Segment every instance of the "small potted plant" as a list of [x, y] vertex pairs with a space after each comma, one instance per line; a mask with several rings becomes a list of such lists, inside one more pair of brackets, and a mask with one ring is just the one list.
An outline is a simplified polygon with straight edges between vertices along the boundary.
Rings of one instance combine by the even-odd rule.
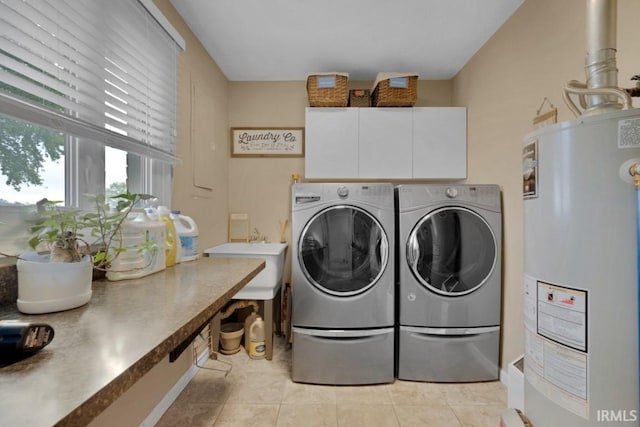
[[[94, 270], [104, 272], [108, 270], [112, 261], [127, 249], [123, 246], [122, 225], [137, 203], [154, 197], [149, 195], [124, 193], [114, 197], [118, 202], [116, 210], [111, 213], [103, 195], [88, 195], [94, 207], [95, 211], [84, 213], [78, 210], [68, 210], [59, 206], [59, 202], [44, 200], [37, 203], [38, 216], [31, 229], [34, 234], [28, 243], [34, 250], [18, 257], [17, 265], [18, 275], [18, 308], [21, 312], [32, 314], [54, 312], [78, 307], [87, 303], [91, 297], [91, 284]], [[154, 242], [149, 242], [148, 247], [139, 249], [158, 250], [152, 246]], [[43, 253], [35, 251], [42, 247], [49, 249]], [[85, 238], [87, 231], [91, 236]]]

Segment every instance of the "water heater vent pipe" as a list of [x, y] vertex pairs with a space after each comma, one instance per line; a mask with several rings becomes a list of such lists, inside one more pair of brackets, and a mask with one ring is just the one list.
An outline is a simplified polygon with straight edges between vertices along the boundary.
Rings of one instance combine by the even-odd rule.
[[[628, 93], [618, 87], [617, 77], [618, 71], [616, 63], [617, 2], [617, 0], [587, 0], [587, 11], [586, 15], [587, 23], [587, 51], [585, 62], [586, 84], [573, 80], [568, 82], [563, 89], [563, 97], [567, 105], [576, 116], [603, 113], [624, 109], [632, 108], [632, 102]], [[581, 111], [571, 99], [570, 94], [578, 95]]]

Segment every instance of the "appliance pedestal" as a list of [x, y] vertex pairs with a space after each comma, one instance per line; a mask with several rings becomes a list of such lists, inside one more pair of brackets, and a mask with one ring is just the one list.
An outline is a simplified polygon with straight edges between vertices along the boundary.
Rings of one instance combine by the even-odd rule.
[[358, 385], [367, 384], [390, 383], [394, 381], [394, 367], [392, 362], [394, 355], [394, 327], [371, 330], [321, 330], [305, 329], [294, 327], [293, 332], [294, 341], [292, 367], [292, 379], [296, 382], [337, 385]]
[[399, 364], [398, 379], [437, 382], [464, 382], [487, 381], [499, 379], [499, 343], [500, 327], [483, 328], [447, 329], [421, 328], [400, 326], [399, 333]]

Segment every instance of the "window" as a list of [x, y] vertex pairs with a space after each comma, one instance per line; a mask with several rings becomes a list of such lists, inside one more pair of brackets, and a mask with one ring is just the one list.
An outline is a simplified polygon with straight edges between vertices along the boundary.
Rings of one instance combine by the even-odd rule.
[[25, 207], [43, 198], [63, 201], [66, 206], [87, 208], [84, 193], [110, 194], [124, 190], [156, 195], [162, 204], [171, 205], [172, 164], [175, 159], [177, 64], [179, 48], [184, 48], [184, 42], [150, 0], [75, 1], [53, 0], [0, 1], [0, 252], [15, 252], [25, 249], [26, 224], [22, 223]]

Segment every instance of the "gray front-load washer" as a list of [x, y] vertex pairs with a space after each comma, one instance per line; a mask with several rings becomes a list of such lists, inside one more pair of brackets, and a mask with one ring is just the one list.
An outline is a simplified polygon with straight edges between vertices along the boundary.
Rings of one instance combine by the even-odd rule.
[[499, 355], [501, 304], [501, 254], [502, 222], [500, 189], [495, 185], [427, 184], [421, 185], [401, 185], [396, 187], [398, 259], [398, 303], [399, 317], [398, 352], [398, 379], [440, 382], [464, 382], [494, 380], [499, 377]]
[[304, 183], [292, 185], [292, 253], [293, 311], [292, 315], [293, 335], [292, 380], [299, 382], [326, 384], [367, 384], [392, 382], [394, 378], [394, 214], [394, 187], [388, 183]]

